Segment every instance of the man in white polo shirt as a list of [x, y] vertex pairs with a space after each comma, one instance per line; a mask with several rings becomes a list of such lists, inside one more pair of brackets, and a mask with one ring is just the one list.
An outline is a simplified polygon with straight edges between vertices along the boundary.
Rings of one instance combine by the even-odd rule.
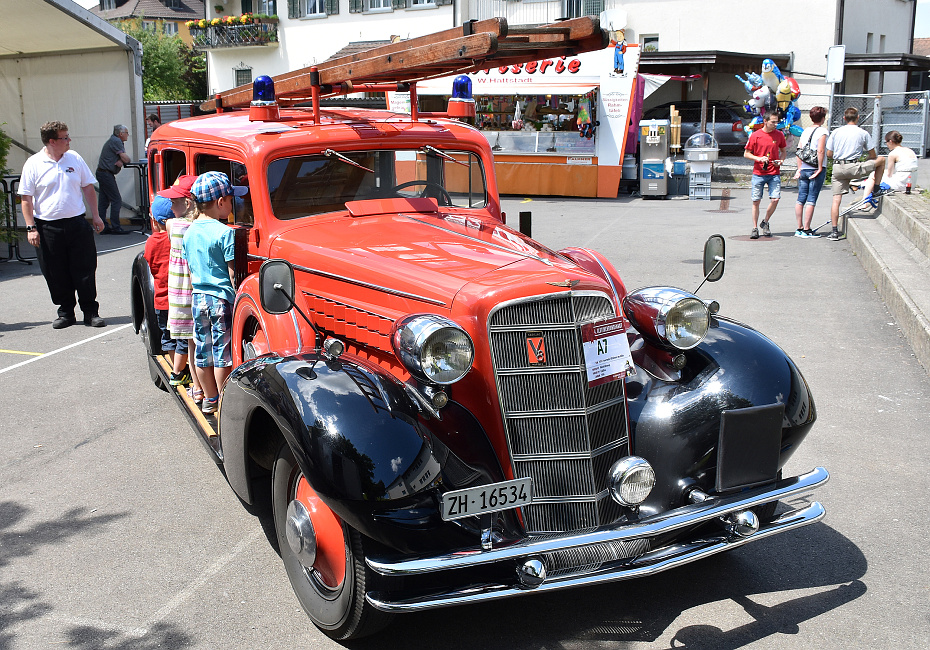
[[[105, 327], [105, 321], [99, 316], [95, 280], [97, 262], [94, 231], [100, 232], [104, 225], [98, 214], [93, 174], [80, 155], [70, 150], [70, 139], [67, 125], [54, 120], [45, 124], [39, 129], [44, 148], [27, 160], [22, 170], [19, 188], [28, 241], [36, 249], [40, 267], [47, 283], [53, 303], [58, 306], [58, 318], [51, 324], [56, 330], [75, 324], [75, 305], [80, 304], [86, 326]], [[93, 227], [86, 221], [85, 200], [93, 216]]]

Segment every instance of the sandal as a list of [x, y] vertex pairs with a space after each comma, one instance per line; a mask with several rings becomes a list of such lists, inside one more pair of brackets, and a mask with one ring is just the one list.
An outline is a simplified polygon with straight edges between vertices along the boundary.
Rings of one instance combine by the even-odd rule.
[[190, 386], [186, 389], [188, 395], [195, 403], [199, 404], [203, 402], [204, 398], [204, 392], [200, 389], [196, 389], [192, 386]]

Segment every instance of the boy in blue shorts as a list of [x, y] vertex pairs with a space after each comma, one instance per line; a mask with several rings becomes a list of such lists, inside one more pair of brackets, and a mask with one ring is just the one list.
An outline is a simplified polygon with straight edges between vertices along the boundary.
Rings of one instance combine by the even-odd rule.
[[233, 284], [234, 232], [225, 222], [232, 211], [235, 197], [246, 195], [248, 187], [231, 185], [227, 175], [219, 172], [206, 172], [198, 177], [190, 191], [201, 214], [190, 226], [184, 235], [182, 247], [183, 256], [188, 262], [192, 284], [192, 309], [194, 321], [195, 363], [200, 370], [201, 384], [205, 395], [201, 410], [207, 415], [218, 411], [219, 393], [232, 370], [231, 330], [232, 326], [232, 307], [235, 296]]

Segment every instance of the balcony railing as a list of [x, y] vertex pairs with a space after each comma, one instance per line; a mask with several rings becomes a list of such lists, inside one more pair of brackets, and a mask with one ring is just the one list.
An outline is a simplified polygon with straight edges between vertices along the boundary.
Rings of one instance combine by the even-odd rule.
[[506, 17], [511, 24], [548, 24], [563, 18], [572, 18], [586, 16], [597, 16], [604, 10], [622, 6], [619, 0], [550, 0], [546, 1], [532, 0], [477, 0], [471, 4], [472, 11], [476, 14], [470, 17], [481, 20], [496, 17]]
[[193, 39], [194, 48], [200, 50], [237, 47], [277, 45], [278, 39], [278, 30], [276, 24], [262, 23], [258, 24], [232, 25], [222, 25], [203, 27], [192, 27], [190, 31]]

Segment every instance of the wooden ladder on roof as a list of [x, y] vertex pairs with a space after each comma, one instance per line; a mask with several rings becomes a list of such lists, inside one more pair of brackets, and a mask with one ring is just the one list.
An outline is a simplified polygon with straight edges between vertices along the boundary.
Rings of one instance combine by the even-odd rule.
[[[607, 32], [601, 29], [598, 18], [582, 17], [536, 27], [523, 26], [509, 27], [505, 18], [471, 21], [459, 27], [404, 41], [389, 44], [273, 77], [276, 99], [283, 105], [308, 101], [314, 93], [320, 97], [375, 90], [369, 86], [397, 83], [405, 85], [432, 78], [476, 72], [483, 69], [514, 65], [545, 58], [568, 56], [605, 48], [609, 41]], [[249, 106], [252, 99], [252, 83], [219, 93], [201, 106], [202, 111], [210, 111]]]

